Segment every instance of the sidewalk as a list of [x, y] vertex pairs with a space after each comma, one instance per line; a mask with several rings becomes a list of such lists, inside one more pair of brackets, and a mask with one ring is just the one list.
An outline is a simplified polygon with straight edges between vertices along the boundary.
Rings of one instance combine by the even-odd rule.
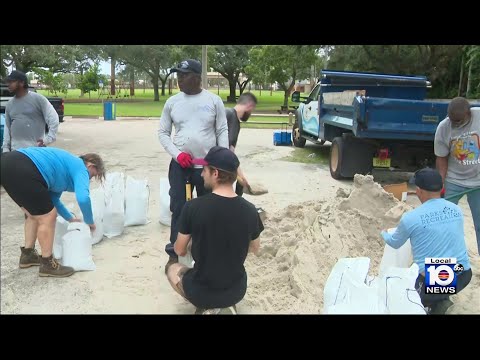
[[[160, 117], [147, 117], [135, 116], [121, 117], [117, 116], [115, 120], [160, 120]], [[64, 120], [66, 121], [70, 119], [93, 119], [104, 120], [104, 116], [90, 116], [74, 115], [72, 116], [64, 116]], [[289, 115], [290, 114], [267, 113], [269, 114], [262, 113], [260, 114], [252, 114], [251, 117], [284, 117], [288, 119]]]

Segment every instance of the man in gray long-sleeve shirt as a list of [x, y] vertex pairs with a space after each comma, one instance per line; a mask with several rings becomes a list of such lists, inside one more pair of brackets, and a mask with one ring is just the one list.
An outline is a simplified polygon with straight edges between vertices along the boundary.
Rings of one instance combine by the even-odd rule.
[[[178, 220], [187, 196], [186, 189], [187, 179], [195, 189], [198, 197], [206, 193], [201, 175], [202, 167], [192, 167], [192, 159], [199, 158], [204, 158], [210, 149], [215, 146], [229, 147], [228, 128], [224, 105], [220, 97], [206, 90], [201, 88], [201, 63], [196, 60], [188, 59], [180, 63], [170, 71], [177, 72], [179, 88], [181, 92], [171, 97], [166, 101], [160, 121], [158, 133], [160, 143], [172, 157], [169, 168], [170, 198], [170, 210], [172, 211], [170, 243], [166, 245], [165, 250], [170, 257], [169, 263], [177, 262], [178, 258], [173, 247], [178, 234]], [[172, 124], [175, 128], [175, 134], [172, 141], [171, 135], [172, 131]], [[190, 199], [192, 194], [188, 194]]]
[[[2, 148], [2, 152], [7, 152], [23, 148], [35, 146], [45, 146], [55, 141], [60, 118], [52, 105], [47, 98], [40, 94], [28, 90], [28, 80], [25, 74], [19, 71], [15, 70], [7, 77], [9, 91], [16, 95], [8, 101], [5, 110], [5, 124], [4, 139]], [[45, 125], [48, 125], [49, 130], [45, 135]]]

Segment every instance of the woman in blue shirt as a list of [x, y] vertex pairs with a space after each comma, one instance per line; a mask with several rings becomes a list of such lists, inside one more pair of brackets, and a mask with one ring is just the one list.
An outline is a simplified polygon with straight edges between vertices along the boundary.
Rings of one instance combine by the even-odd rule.
[[[105, 170], [103, 161], [99, 155], [90, 153], [78, 157], [64, 150], [51, 147], [30, 147], [2, 154], [1, 159], [1, 184], [12, 199], [20, 206], [27, 216], [25, 223], [25, 247], [21, 247], [20, 268], [26, 268], [40, 265], [39, 276], [65, 277], [73, 274], [73, 268], [60, 265], [52, 255], [52, 251], [57, 213], [69, 222], [82, 221], [75, 218], [66, 208], [60, 199], [63, 191], [75, 192], [76, 198], [83, 215], [83, 221], [90, 226], [91, 230], [95, 230], [89, 193], [90, 178], [95, 177], [101, 181], [105, 176]], [[41, 258], [34, 248], [37, 237], [40, 244], [42, 253]]]

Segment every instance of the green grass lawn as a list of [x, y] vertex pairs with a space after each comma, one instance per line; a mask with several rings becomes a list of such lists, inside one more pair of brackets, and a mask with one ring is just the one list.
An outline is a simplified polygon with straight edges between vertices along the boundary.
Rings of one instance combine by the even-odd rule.
[[[163, 108], [165, 102], [169, 96], [160, 96], [160, 101], [154, 102], [153, 89], [146, 89], [144, 94], [143, 89], [136, 89], [136, 95], [132, 99], [123, 97], [124, 91], [120, 92], [119, 98], [123, 102], [118, 102], [117, 109], [117, 116], [159, 116]], [[102, 104], [98, 100], [107, 100], [105, 95], [99, 99], [97, 92], [92, 93], [90, 98], [92, 102], [88, 101], [88, 95], [83, 96], [81, 103], [72, 102], [80, 99], [80, 89], [71, 89], [65, 94], [57, 94], [65, 99], [65, 116], [103, 116]], [[275, 113], [283, 103], [284, 91], [274, 91], [271, 96], [269, 91], [262, 91], [260, 96], [260, 91], [252, 91], [258, 99], [258, 102], [256, 111], [263, 112], [270, 112]], [[219, 96], [225, 102], [229, 92], [228, 90], [220, 90]], [[46, 96], [54, 96], [46, 90], [38, 90], [38, 92]], [[234, 107], [233, 103], [224, 103], [226, 107]], [[217, 95], [217, 90], [211, 89], [210, 91]], [[176, 90], [172, 93], [176, 94], [179, 90]], [[295, 104], [289, 102], [289, 106]], [[131, 100], [142, 101], [137, 102]], [[237, 90], [237, 96], [239, 95]]]
[[282, 159], [288, 161], [305, 163], [310, 164], [328, 164], [329, 160], [330, 146], [310, 144], [306, 143], [308, 144], [303, 148], [295, 148], [293, 152], [288, 156]]

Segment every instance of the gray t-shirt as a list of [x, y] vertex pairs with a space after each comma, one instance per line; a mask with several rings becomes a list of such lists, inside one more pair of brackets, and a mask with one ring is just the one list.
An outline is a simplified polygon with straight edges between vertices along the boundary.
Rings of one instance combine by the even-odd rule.
[[[218, 145], [229, 149], [227, 118], [226, 117], [224, 104], [219, 96], [203, 89], [199, 94], [193, 95], [188, 95], [181, 92], [169, 98], [165, 104], [160, 121], [158, 133], [160, 143], [169, 154], [176, 160], [177, 156], [183, 151], [191, 154], [193, 158], [204, 158], [210, 149], [214, 146]], [[175, 128], [175, 134], [172, 141], [171, 137], [172, 129], [172, 124]]]
[[[59, 117], [52, 104], [43, 95], [29, 91], [25, 96], [18, 98], [16, 95], [7, 102], [5, 110], [5, 120], [4, 139], [2, 148], [3, 152], [6, 152], [33, 146], [37, 146], [37, 141], [42, 139], [45, 145], [47, 145], [55, 141], [59, 123]], [[48, 134], [45, 134], [45, 125], [47, 124], [49, 128]]]
[[434, 146], [435, 155], [441, 157], [449, 156], [448, 161], [448, 168], [446, 177], [446, 181], [461, 186], [469, 188], [480, 187], [480, 107], [471, 107], [471, 121], [467, 124], [458, 128], [452, 126], [449, 118], [444, 119], [438, 126], [436, 132]]

